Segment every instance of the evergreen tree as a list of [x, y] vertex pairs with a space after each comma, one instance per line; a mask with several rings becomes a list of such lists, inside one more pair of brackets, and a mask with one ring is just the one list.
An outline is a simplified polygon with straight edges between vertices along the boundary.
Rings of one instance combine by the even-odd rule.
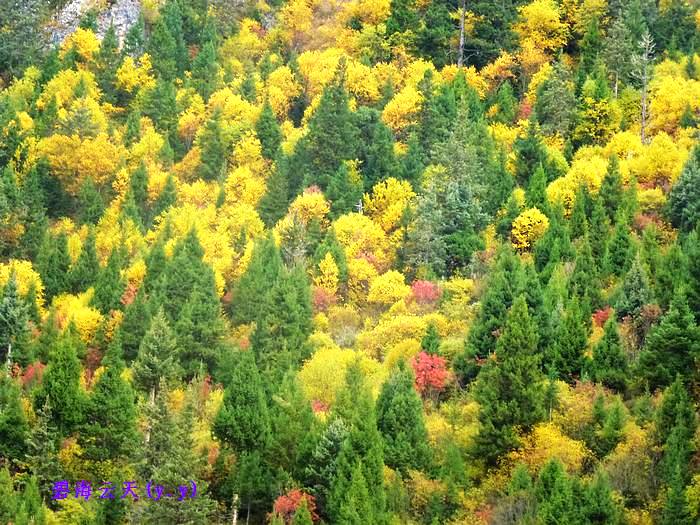
[[59, 338], [50, 352], [47, 368], [44, 372], [41, 385], [37, 391], [34, 400], [34, 405], [37, 409], [48, 403], [51, 408], [52, 421], [63, 435], [67, 435], [78, 429], [84, 418], [86, 403], [85, 396], [80, 386], [80, 378], [82, 372], [78, 354], [84, 354], [84, 349], [72, 325], [66, 333]]
[[692, 230], [700, 226], [700, 147], [695, 147], [691, 153], [689, 158], [683, 168], [680, 176], [672, 188], [669, 198], [668, 205], [669, 216], [673, 225], [677, 228], [687, 232]]
[[558, 523], [577, 523], [578, 508], [575, 499], [572, 484], [559, 460], [553, 458], [541, 470], [535, 486], [535, 492], [539, 503], [537, 515], [541, 523], [551, 525]]
[[36, 260], [40, 245], [48, 227], [47, 211], [46, 206], [46, 196], [44, 191], [42, 178], [45, 176], [42, 172], [44, 163], [40, 162], [33, 167], [25, 177], [22, 186], [20, 194], [22, 199], [22, 205], [26, 209], [25, 224], [25, 229], [21, 239], [21, 244], [23, 256], [31, 260]]
[[256, 242], [251, 258], [245, 272], [238, 282], [233, 292], [233, 298], [230, 305], [230, 314], [234, 322], [238, 324], [250, 323], [256, 320], [259, 314], [260, 300], [266, 296], [271, 283], [275, 283], [282, 271], [282, 263], [281, 256], [272, 236], [269, 236]]
[[662, 445], [668, 441], [672, 430], [679, 422], [692, 435], [697, 427], [697, 418], [695, 413], [695, 409], [688, 395], [685, 384], [681, 376], [677, 375], [673, 383], [665, 390], [660, 404], [655, 414], [654, 420], [655, 434], [656, 442]]
[[514, 94], [512, 85], [510, 81], [506, 80], [499, 87], [494, 100], [497, 111], [495, 115], [492, 117], [494, 121], [509, 125], [510, 125], [514, 122], [517, 115], [518, 103], [517, 99]]
[[271, 429], [269, 412], [262, 381], [256, 365], [253, 353], [249, 351], [239, 351], [233, 356], [234, 366], [230, 369], [223, 402], [213, 424], [213, 431], [217, 438], [229, 445], [238, 453], [257, 451], [263, 453], [269, 445], [271, 440]]
[[587, 523], [599, 524], [620, 525], [626, 523], [624, 516], [624, 509], [613, 497], [612, 488], [607, 476], [603, 471], [599, 471], [591, 483], [587, 484], [584, 495], [585, 499], [583, 510], [584, 518]]
[[608, 168], [602, 182], [599, 192], [599, 197], [606, 211], [608, 218], [611, 222], [615, 220], [619, 207], [623, 200], [623, 196], [624, 190], [622, 182], [622, 177], [620, 171], [618, 159], [616, 155], [612, 155], [609, 160]]
[[384, 441], [384, 452], [386, 464], [406, 475], [409, 469], [420, 470], [428, 467], [429, 457], [429, 450], [423, 415], [423, 409], [422, 402], [414, 386], [414, 375], [401, 361], [398, 366], [382, 387], [377, 403], [377, 424]]
[[543, 378], [539, 368], [539, 357], [536, 351], [538, 338], [534, 324], [529, 314], [525, 298], [521, 295], [515, 301], [509, 312], [506, 324], [496, 346], [496, 355], [497, 361], [489, 362], [481, 372], [476, 386], [475, 395], [481, 407], [479, 412], [480, 430], [475, 440], [474, 457], [482, 458], [489, 464], [494, 464], [500, 455], [518, 446], [519, 441], [515, 427], [526, 430], [544, 417], [543, 392], [541, 383]]
[[360, 460], [353, 469], [349, 482], [346, 493], [342, 494], [342, 499], [338, 513], [338, 522], [350, 525], [377, 524], [382, 522], [375, 515], [370, 496], [370, 490], [363, 473], [362, 464]]
[[80, 440], [83, 445], [87, 458], [98, 461], [126, 459], [132, 454], [134, 446], [138, 443], [136, 427], [137, 414], [134, 393], [130, 384], [121, 377], [123, 366], [117, 361], [108, 365], [97, 381], [93, 388], [86, 406], [86, 422], [80, 432]]
[[347, 213], [351, 212], [362, 199], [363, 193], [363, 182], [359, 177], [359, 173], [353, 168], [349, 168], [346, 163], [342, 163], [335, 174], [330, 178], [326, 192], [327, 197], [331, 203], [331, 217], [336, 218]]
[[685, 484], [681, 472], [681, 466], [677, 465], [667, 491], [661, 517], [660, 524], [665, 525], [691, 525], [693, 522], [688, 511]]
[[400, 168], [394, 152], [394, 141], [392, 131], [381, 121], [381, 113], [377, 110], [361, 106], [354, 114], [355, 122], [358, 129], [358, 144], [357, 159], [363, 175], [365, 192], [371, 191], [375, 184], [391, 177], [398, 178], [400, 174]]
[[526, 202], [529, 207], [535, 207], [544, 212], [546, 212], [548, 208], [548, 203], [546, 194], [547, 176], [541, 163], [540, 163], [529, 181], [526, 192]]
[[384, 465], [381, 435], [378, 431], [374, 402], [364, 379], [359, 363], [356, 361], [347, 368], [345, 388], [340, 392], [333, 410], [333, 415], [342, 418], [348, 425], [348, 434], [337, 459], [335, 476], [332, 480], [328, 507], [331, 518], [337, 521], [341, 520], [346, 508], [348, 507], [347, 498], [351, 491], [354, 472], [359, 468], [368, 487], [372, 488], [368, 501], [372, 512], [368, 516], [370, 523], [381, 523], [384, 519], [386, 501], [383, 480]]
[[227, 147], [224, 141], [221, 124], [221, 112], [217, 108], [212, 115], [204, 124], [198, 139], [201, 152], [201, 162], [199, 166], [199, 176], [205, 180], [212, 181], [219, 181], [223, 179], [227, 169]]
[[[518, 136], [513, 145], [513, 151], [515, 155], [515, 176], [516, 180], [520, 186], [526, 187], [530, 178], [541, 164], [547, 173], [548, 162], [548, 156], [544, 145], [538, 135], [538, 127], [535, 119], [530, 119], [525, 136]], [[548, 172], [547, 175], [548, 180], [552, 180], [554, 174]]]
[[331, 179], [337, 172], [342, 162], [354, 158], [355, 154], [357, 138], [357, 132], [349, 106], [348, 96], [345, 86], [345, 63], [341, 60], [333, 80], [325, 87], [318, 106], [308, 122], [308, 133], [297, 145], [297, 149], [301, 148], [301, 154], [304, 159], [303, 173], [305, 185], [317, 184], [322, 190], [326, 189]]
[[92, 302], [100, 311], [106, 313], [112, 310], [118, 310], [121, 306], [121, 299], [125, 286], [120, 273], [124, 257], [121, 248], [114, 248], [110, 254], [106, 266], [100, 270], [95, 283], [95, 290]]
[[218, 77], [219, 66], [217, 62], [217, 48], [215, 35], [208, 35], [202, 42], [200, 50], [196, 56], [192, 63], [192, 78], [197, 89], [204, 99], [208, 100], [212, 93], [216, 90]]
[[599, 60], [599, 56], [601, 55], [603, 46], [603, 41], [600, 28], [600, 19], [594, 15], [590, 20], [583, 36], [580, 42], [580, 58], [579, 69], [584, 73], [591, 73], [594, 69]]
[[626, 220], [618, 214], [616, 225], [612, 237], [607, 246], [607, 251], [605, 257], [605, 266], [607, 273], [616, 276], [621, 276], [628, 270], [632, 254], [632, 242]]
[[258, 211], [261, 218], [268, 227], [273, 227], [286, 213], [288, 208], [290, 192], [284, 156], [277, 161], [277, 162], [267, 181], [266, 192], [260, 200], [258, 204]]
[[10, 363], [17, 362], [24, 366], [31, 361], [31, 350], [29, 346], [29, 312], [26, 302], [19, 295], [16, 279], [16, 274], [12, 272], [0, 296], [0, 356], [2, 356], [2, 363]]
[[75, 294], [81, 293], [94, 284], [96, 279], [100, 272], [100, 268], [98, 260], [95, 241], [96, 241], [94, 229], [90, 228], [87, 236], [77, 260], [71, 267], [68, 277], [71, 292]]
[[579, 376], [583, 363], [583, 354], [587, 346], [590, 321], [590, 317], [586, 318], [578, 298], [574, 297], [568, 304], [563, 317], [560, 321], [555, 333], [552, 344], [547, 352], [547, 361], [558, 373], [561, 378], [573, 382], [574, 378]]
[[312, 517], [305, 499], [302, 502], [295, 512], [292, 521], [293, 525], [313, 525]]
[[336, 476], [341, 448], [345, 442], [349, 432], [348, 425], [340, 418], [333, 418], [328, 424], [318, 441], [313, 451], [310, 461], [305, 469], [305, 479], [315, 495], [316, 502], [320, 509], [327, 510], [331, 492], [331, 485]]
[[570, 235], [572, 239], [576, 239], [582, 236], [588, 228], [586, 210], [586, 206], [588, 199], [588, 191], [585, 184], [581, 184], [577, 191], [569, 222]]
[[123, 319], [118, 330], [118, 336], [122, 346], [123, 356], [127, 363], [131, 363], [136, 357], [142, 340], [150, 324], [151, 314], [146, 298], [146, 294], [142, 285], [132, 303], [125, 307]]
[[552, 73], [541, 83], [537, 90], [537, 97], [533, 110], [543, 132], [548, 135], [557, 135], [566, 138], [574, 125], [576, 115], [575, 111], [576, 101], [571, 73], [561, 59], [553, 63]]
[[421, 341], [421, 349], [425, 352], [431, 355], [439, 355], [440, 353], [441, 338], [436, 327], [433, 323], [430, 323], [427, 328], [426, 332]]
[[256, 134], [261, 143], [263, 156], [270, 160], [276, 160], [283, 138], [282, 133], [276, 117], [268, 100], [266, 99], [255, 126]]
[[133, 375], [135, 384], [144, 392], [149, 392], [150, 400], [155, 399], [156, 390], [162, 380], [168, 382], [179, 377], [181, 372], [178, 360], [179, 351], [177, 347], [177, 342], [163, 311], [161, 307], [151, 320], [150, 325], [139, 346], [138, 354], [132, 366]]
[[647, 380], [649, 387], [653, 389], [669, 385], [678, 374], [685, 377], [693, 370], [694, 357], [700, 350], [700, 333], [684, 295], [680, 292], [675, 295], [668, 312], [664, 315], [659, 324], [652, 329], [646, 340], [644, 348], [639, 357], [639, 372]]
[[119, 51], [119, 44], [114, 25], [111, 23], [103, 37], [97, 57], [97, 64], [98, 72], [96, 76], [98, 85], [107, 100], [113, 103], [116, 102], [116, 94], [114, 88], [117, 71], [121, 62], [121, 57]]
[[653, 295], [647, 271], [645, 266], [638, 254], [630, 269], [625, 276], [620, 295], [615, 305], [618, 319], [622, 319], [627, 316], [637, 318], [641, 315], [643, 307], [653, 301]]
[[0, 455], [9, 460], [20, 461], [24, 459], [24, 453], [27, 449], [27, 440], [29, 436], [29, 426], [21, 402], [20, 390], [17, 384], [2, 371], [0, 375]]
[[47, 232], [41, 245], [37, 258], [36, 265], [44, 286], [44, 292], [47, 300], [51, 300], [55, 296], [67, 290], [68, 286], [67, 279], [71, 260], [68, 252], [67, 239], [66, 235], [62, 233], [56, 236]]
[[602, 262], [606, 252], [607, 239], [609, 237], [610, 223], [607, 216], [603, 201], [599, 193], [598, 197], [593, 199], [591, 218], [589, 226], [589, 239], [594, 260]]
[[607, 387], [623, 393], [628, 377], [628, 362], [622, 346], [615, 319], [611, 317], [606, 323], [602, 339], [594, 346], [592, 360], [590, 367], [591, 377], [594, 381], [602, 383]]
[[687, 256], [687, 280], [685, 281], [687, 298], [690, 309], [695, 315], [696, 321], [700, 321], [700, 227], [694, 230], [686, 239], [684, 246], [684, 251]]

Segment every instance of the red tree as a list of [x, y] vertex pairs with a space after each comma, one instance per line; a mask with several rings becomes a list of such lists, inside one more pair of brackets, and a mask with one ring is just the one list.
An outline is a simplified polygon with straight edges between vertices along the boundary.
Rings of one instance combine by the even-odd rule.
[[416, 388], [423, 397], [429, 396], [436, 397], [446, 386], [450, 376], [446, 363], [446, 359], [436, 355], [432, 355], [422, 351], [410, 361], [416, 377]]
[[275, 501], [273, 507], [273, 515], [279, 515], [283, 520], [285, 524], [291, 524], [295, 513], [304, 500], [314, 522], [318, 521], [319, 518], [315, 511], [316, 507], [314, 497], [298, 489], [293, 489], [286, 494], [279, 496]]

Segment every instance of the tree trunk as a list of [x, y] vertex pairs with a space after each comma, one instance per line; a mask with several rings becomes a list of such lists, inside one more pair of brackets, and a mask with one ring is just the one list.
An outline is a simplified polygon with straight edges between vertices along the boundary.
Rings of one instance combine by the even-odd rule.
[[234, 494], [233, 497], [233, 504], [232, 521], [232, 525], [237, 525], [238, 513], [238, 494]]
[[464, 51], [465, 29], [466, 5], [466, 0], [461, 0], [460, 19], [460, 35], [459, 39], [458, 62], [458, 67], [462, 68], [464, 59]]
[[11, 365], [12, 361], [11, 360], [11, 356], [12, 350], [11, 343], [8, 343], [8, 347], [6, 361], [6, 367], [8, 376], [10, 375], [11, 371]]

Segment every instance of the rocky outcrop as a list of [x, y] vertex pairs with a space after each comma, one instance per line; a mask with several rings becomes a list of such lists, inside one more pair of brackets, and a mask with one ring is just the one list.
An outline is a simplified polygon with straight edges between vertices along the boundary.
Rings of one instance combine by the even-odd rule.
[[122, 43], [129, 29], [137, 22], [141, 6], [139, 0], [115, 0], [109, 3], [107, 7], [99, 8], [100, 3], [95, 0], [71, 0], [56, 16], [51, 29], [51, 41], [55, 44], [59, 44], [76, 29], [85, 13], [94, 8], [99, 9], [98, 22], [98, 36], [101, 38], [110, 26], [114, 25], [120, 44]]

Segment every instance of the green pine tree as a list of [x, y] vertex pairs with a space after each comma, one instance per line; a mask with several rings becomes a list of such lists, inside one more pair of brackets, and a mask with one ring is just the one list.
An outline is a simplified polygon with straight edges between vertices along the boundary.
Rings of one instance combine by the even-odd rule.
[[6, 375], [4, 371], [0, 375], [0, 455], [9, 460], [24, 461], [24, 454], [27, 450], [27, 440], [29, 436], [29, 426], [21, 402], [20, 390], [15, 381]]
[[92, 304], [102, 312], [106, 313], [112, 310], [117, 310], [121, 308], [121, 298], [125, 288], [125, 284], [121, 275], [121, 270], [124, 259], [124, 255], [121, 248], [114, 248], [110, 254], [106, 266], [102, 268], [97, 276], [94, 294], [92, 300]]
[[608, 319], [605, 325], [603, 337], [593, 348], [592, 359], [590, 366], [590, 373], [593, 380], [601, 383], [607, 387], [620, 392], [624, 392], [629, 377], [628, 366], [628, 360], [622, 346], [615, 319], [612, 317]]
[[90, 228], [86, 239], [82, 246], [80, 254], [76, 262], [72, 266], [69, 273], [68, 278], [70, 285], [70, 290], [75, 294], [81, 293], [94, 284], [100, 272], [99, 262], [97, 257], [96, 242], [94, 229]]
[[268, 100], [266, 99], [255, 126], [256, 134], [261, 143], [263, 156], [267, 159], [272, 160], [276, 160], [283, 138], [282, 133], [276, 117]]

